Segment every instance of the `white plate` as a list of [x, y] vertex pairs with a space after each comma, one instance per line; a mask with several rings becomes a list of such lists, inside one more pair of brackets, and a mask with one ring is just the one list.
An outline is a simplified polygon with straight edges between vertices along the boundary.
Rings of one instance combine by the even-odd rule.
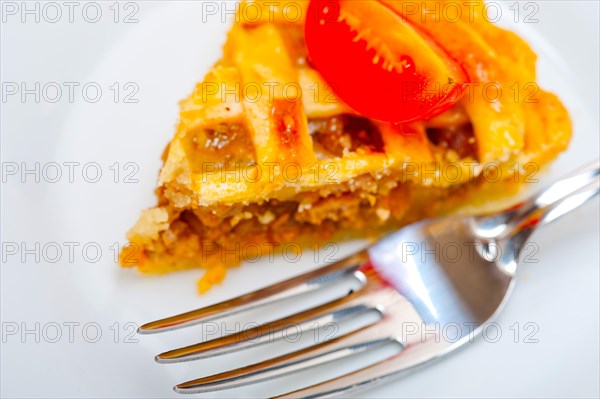
[[[95, 19], [95, 5], [78, 4], [69, 23], [67, 7], [58, 3], [63, 18], [52, 24], [56, 11], [40, 3], [40, 23], [18, 9], [24, 3], [15, 3], [16, 14], [3, 3], [2, 46], [3, 93], [7, 83], [47, 84], [54, 81], [63, 87], [63, 97], [55, 103], [52, 83], [37, 104], [29, 94], [23, 103], [16, 95], [2, 100], [2, 157], [4, 174], [14, 166], [31, 168], [40, 162], [40, 183], [34, 182], [35, 175], [4, 175], [2, 194], [2, 230], [3, 254], [1, 274], [2, 345], [1, 372], [2, 397], [176, 397], [170, 388], [177, 382], [252, 362], [273, 352], [266, 349], [177, 366], [157, 366], [151, 358], [158, 352], [193, 341], [211, 331], [195, 329], [159, 336], [139, 337], [131, 334], [134, 324], [226, 299], [315, 267], [312, 253], [305, 253], [301, 262], [265, 261], [230, 271], [226, 283], [199, 297], [193, 286], [201, 271], [146, 278], [113, 265], [114, 243], [124, 241], [124, 234], [137, 217], [140, 209], [154, 204], [153, 190], [163, 148], [171, 137], [177, 114], [177, 101], [186, 95], [219, 55], [227, 27], [217, 16], [209, 16], [203, 24], [202, 2], [135, 2], [118, 4], [118, 23], [113, 3], [98, 3], [103, 13], [97, 23], [85, 21]], [[502, 397], [599, 396], [598, 201], [536, 235], [536, 262], [523, 265], [516, 292], [498, 321], [502, 336], [494, 343], [481, 339], [456, 355], [405, 378], [358, 395], [362, 397]], [[540, 56], [539, 73], [542, 86], [558, 93], [570, 109], [576, 130], [570, 149], [553, 165], [550, 178], [598, 157], [598, 75], [598, 6], [596, 2], [564, 2], [517, 3], [520, 13], [515, 24], [514, 3], [502, 3], [504, 20], [531, 42]], [[215, 397], [262, 396], [302, 384], [298, 376], [270, 384], [216, 393]], [[80, 88], [89, 81], [102, 88], [102, 98], [95, 104], [82, 97]], [[81, 173], [85, 164], [89, 180], [98, 166], [103, 174], [97, 183], [86, 182]], [[73, 103], [69, 102], [64, 82], [78, 82]], [[138, 103], [123, 103], [123, 96], [137, 88]], [[39, 244], [40, 260], [22, 250]], [[353, 365], [348, 362], [330, 367], [326, 372], [339, 372]], [[78, 162], [71, 184], [66, 162]], [[51, 184], [57, 166], [48, 162], [58, 162], [63, 177]], [[533, 11], [538, 22], [526, 24], [522, 19]], [[128, 173], [133, 171], [138, 183], [125, 183]], [[356, 247], [345, 245], [336, 254], [336, 258]], [[258, 315], [250, 315], [243, 323], [264, 320]], [[119, 82], [119, 102], [114, 103], [115, 82]], [[319, 374], [305, 372], [301, 378], [314, 380]], [[123, 24], [127, 14], [139, 22]], [[19, 246], [18, 253], [11, 256], [12, 243]], [[71, 260], [67, 246], [76, 246]], [[95, 249], [103, 251], [96, 260]]]

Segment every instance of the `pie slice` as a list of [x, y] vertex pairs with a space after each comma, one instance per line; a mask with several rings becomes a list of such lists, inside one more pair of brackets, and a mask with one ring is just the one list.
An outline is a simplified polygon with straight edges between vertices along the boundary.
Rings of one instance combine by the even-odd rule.
[[[127, 236], [129, 243], [121, 252], [120, 263], [127, 267], [136, 266], [142, 273], [163, 273], [192, 268], [205, 269], [197, 285], [201, 293], [224, 278], [227, 268], [259, 255], [278, 251], [284, 243], [305, 244], [349, 237], [372, 237], [418, 219], [447, 213], [466, 205], [482, 203], [492, 197], [512, 194], [568, 145], [572, 129], [566, 110], [556, 96], [539, 89], [535, 83], [535, 55], [523, 40], [485, 20], [476, 7], [466, 6], [460, 21], [432, 23], [415, 12], [405, 17], [413, 28], [425, 36], [433, 38], [472, 75], [474, 89], [464, 92], [458, 103], [438, 116], [408, 123], [390, 123], [371, 119], [350, 108], [334, 92], [308, 58], [305, 40], [305, 17], [294, 20], [282, 16], [287, 2], [245, 1], [240, 7], [251, 5], [264, 10], [263, 17], [250, 21], [238, 13], [225, 45], [223, 55], [189, 97], [181, 102], [180, 118], [174, 138], [166, 148], [156, 190], [158, 205], [144, 211]], [[401, 10], [402, 1], [379, 1], [391, 10]], [[293, 2], [305, 11], [308, 2]], [[350, 62], [338, 68], [353, 68]]]

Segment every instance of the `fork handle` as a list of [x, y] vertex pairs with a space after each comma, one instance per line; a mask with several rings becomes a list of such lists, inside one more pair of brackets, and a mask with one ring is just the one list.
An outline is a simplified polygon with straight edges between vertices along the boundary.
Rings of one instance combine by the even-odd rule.
[[525, 202], [520, 206], [512, 211], [511, 219], [517, 223], [513, 223], [513, 232], [524, 227], [542, 225], [548, 224], [567, 214], [576, 209], [600, 193], [600, 160], [597, 160], [566, 176], [552, 184]]
[[530, 200], [531, 204], [541, 208], [549, 206], [569, 197], [585, 187], [595, 182], [597, 183], [600, 172], [600, 160], [596, 160], [569, 174], [547, 187]]

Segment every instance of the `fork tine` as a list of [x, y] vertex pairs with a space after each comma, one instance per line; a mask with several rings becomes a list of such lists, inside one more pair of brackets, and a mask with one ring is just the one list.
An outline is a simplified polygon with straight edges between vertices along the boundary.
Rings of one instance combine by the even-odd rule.
[[[159, 363], [171, 363], [195, 360], [216, 356], [241, 350], [282, 339], [288, 336], [287, 330], [290, 326], [294, 326], [302, 332], [313, 330], [329, 323], [336, 322], [363, 314], [375, 308], [356, 297], [357, 293], [348, 296], [312, 309], [246, 330], [207, 341], [162, 353], [156, 356], [155, 360]], [[268, 341], [262, 338], [269, 336]]]
[[388, 329], [380, 327], [382, 323], [376, 323], [332, 340], [244, 367], [193, 380], [175, 386], [174, 390], [179, 393], [200, 393], [233, 388], [248, 385], [319, 365], [371, 349], [389, 342], [395, 342], [400, 343], [391, 333]]
[[401, 375], [440, 357], [451, 343], [437, 337], [403, 347], [402, 351], [380, 362], [330, 380], [291, 392], [273, 398], [271, 399], [304, 398], [328, 398], [335, 397], [371, 387], [382, 382]]
[[[314, 291], [333, 283], [353, 274], [360, 266], [368, 260], [368, 255], [366, 251], [362, 251], [340, 261], [256, 291], [222, 302], [213, 305], [145, 324], [138, 328], [138, 333], [143, 334], [155, 333], [177, 329], [228, 316], [302, 294]], [[354, 274], [358, 279], [363, 278], [362, 274]], [[364, 285], [364, 279], [360, 282]]]

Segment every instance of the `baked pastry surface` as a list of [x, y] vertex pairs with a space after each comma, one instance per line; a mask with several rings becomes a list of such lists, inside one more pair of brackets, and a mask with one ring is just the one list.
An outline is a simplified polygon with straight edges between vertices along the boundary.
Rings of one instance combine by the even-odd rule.
[[[483, 203], [491, 197], [513, 193], [535, 173], [568, 146], [572, 130], [568, 114], [558, 98], [535, 85], [535, 55], [521, 38], [492, 24], [476, 13], [474, 21], [462, 20], [452, 24], [430, 24], [415, 16], [413, 23], [432, 35], [438, 30], [459, 30], [445, 46], [463, 57], [465, 63], [477, 73], [478, 80], [455, 107], [432, 119], [399, 124], [376, 121], [357, 114], [340, 100], [311, 65], [304, 42], [304, 21], [288, 22], [275, 11], [262, 13], [275, 18], [249, 22], [237, 17], [224, 47], [223, 56], [180, 105], [180, 118], [174, 138], [166, 148], [156, 190], [158, 205], [144, 211], [127, 236], [130, 243], [121, 251], [120, 264], [148, 273], [162, 273], [191, 268], [206, 269], [197, 286], [201, 292], [223, 279], [227, 267], [236, 265], [248, 258], [278, 250], [282, 243], [295, 242], [301, 245], [352, 236], [372, 237], [415, 220], [447, 213], [465, 205]], [[250, 2], [266, 9], [271, 2], [254, 1]], [[402, 1], [389, 1], [391, 8]]]

